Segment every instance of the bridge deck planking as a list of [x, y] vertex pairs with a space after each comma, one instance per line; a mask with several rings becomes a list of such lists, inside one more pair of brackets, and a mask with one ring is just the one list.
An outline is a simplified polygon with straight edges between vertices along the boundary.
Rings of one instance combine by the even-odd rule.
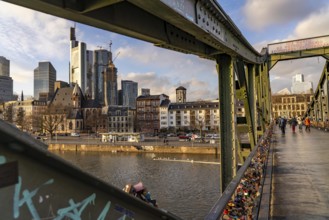
[[277, 142], [274, 146], [274, 164], [272, 186], [271, 219], [329, 219], [329, 185], [328, 181], [329, 177], [329, 146], [328, 141], [329, 137], [327, 132], [313, 128], [309, 134], [305, 129], [301, 132], [296, 129], [296, 134], [292, 133], [291, 129], [288, 124], [286, 130], [286, 134], [282, 135], [278, 127], [276, 130], [277, 136]]

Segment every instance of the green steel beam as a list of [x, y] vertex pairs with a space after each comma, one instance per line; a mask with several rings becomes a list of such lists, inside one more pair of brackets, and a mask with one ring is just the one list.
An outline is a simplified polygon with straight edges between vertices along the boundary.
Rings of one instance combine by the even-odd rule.
[[257, 130], [256, 117], [257, 113], [256, 104], [256, 96], [255, 77], [256, 73], [255, 70], [256, 66], [252, 64], [247, 64], [247, 68], [248, 74], [247, 72], [248, 91], [250, 103], [250, 109], [251, 123], [252, 123], [254, 138], [256, 144], [257, 142], [257, 136], [256, 132]]
[[273, 54], [269, 55], [269, 70], [270, 70], [274, 67], [277, 62], [282, 61], [297, 59], [313, 57], [320, 56], [322, 56], [327, 59], [329, 52], [329, 47], [324, 47], [326, 48], [319, 48], [303, 50], [287, 53]]
[[263, 135], [265, 128], [264, 123], [263, 100], [263, 95], [262, 78], [261, 73], [263, 65], [259, 65], [257, 69], [256, 70], [256, 80], [255, 78], [256, 84], [256, 89], [257, 99], [256, 103], [257, 113], [257, 136], [259, 136]]
[[243, 61], [241, 60], [237, 60], [236, 65], [236, 71], [239, 85], [239, 89], [237, 93], [237, 97], [241, 100], [243, 101], [244, 105], [246, 121], [249, 128], [248, 134], [250, 142], [251, 150], [253, 149], [256, 143], [255, 140], [255, 130], [254, 126], [252, 112], [253, 114], [252, 106], [254, 105], [253, 102], [254, 99], [252, 99], [249, 93], [248, 81], [246, 76], [245, 65]]
[[220, 135], [221, 139], [220, 143], [221, 149], [220, 151], [221, 163], [220, 175], [221, 179], [220, 190], [222, 193], [236, 174], [237, 167], [236, 154], [236, 130], [235, 132], [236, 123], [235, 116], [236, 118], [235, 109], [235, 81], [233, 64], [232, 57], [226, 54], [224, 55], [218, 55], [216, 60], [217, 64], [219, 94], [220, 124]]

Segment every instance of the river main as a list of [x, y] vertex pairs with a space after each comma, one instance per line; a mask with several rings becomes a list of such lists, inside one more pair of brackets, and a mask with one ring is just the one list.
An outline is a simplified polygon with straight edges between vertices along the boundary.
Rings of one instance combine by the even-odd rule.
[[[134, 153], [90, 152], [52, 151], [54, 153], [69, 161], [83, 170], [119, 188], [123, 188], [128, 183], [135, 184], [141, 180], [151, 193], [152, 197], [157, 200], [159, 207], [173, 213], [178, 216], [184, 219], [203, 219], [208, 212], [219, 197], [219, 165], [215, 163], [213, 164], [198, 163], [197, 161], [217, 162], [220, 160], [213, 155], [175, 154]], [[167, 161], [167, 159], [180, 160], [182, 161]], [[152, 158], [160, 158], [160, 160], [155, 160]]]

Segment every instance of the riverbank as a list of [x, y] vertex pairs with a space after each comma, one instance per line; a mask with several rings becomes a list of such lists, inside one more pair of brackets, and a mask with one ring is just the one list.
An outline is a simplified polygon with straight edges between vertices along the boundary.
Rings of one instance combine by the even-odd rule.
[[50, 143], [48, 149], [48, 150], [53, 151], [57, 150], [64, 151], [86, 151], [109, 152], [132, 152], [145, 153], [149, 152], [156, 153], [173, 153], [196, 154], [218, 154], [218, 146], [165, 146], [143, 145], [116, 145], [94, 144], [70, 144]]

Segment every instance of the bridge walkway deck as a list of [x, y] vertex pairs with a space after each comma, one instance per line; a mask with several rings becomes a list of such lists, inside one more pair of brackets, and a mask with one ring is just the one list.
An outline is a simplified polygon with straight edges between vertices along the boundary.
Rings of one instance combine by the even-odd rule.
[[329, 219], [329, 133], [311, 127], [311, 132], [306, 132], [304, 126], [302, 132], [296, 127], [296, 131], [294, 134], [288, 124], [284, 135], [277, 126], [275, 129], [277, 143], [273, 145], [273, 154], [274, 152], [273, 165], [271, 208], [270, 216], [272, 220], [283, 219], [297, 219], [301, 220], [306, 219]]

